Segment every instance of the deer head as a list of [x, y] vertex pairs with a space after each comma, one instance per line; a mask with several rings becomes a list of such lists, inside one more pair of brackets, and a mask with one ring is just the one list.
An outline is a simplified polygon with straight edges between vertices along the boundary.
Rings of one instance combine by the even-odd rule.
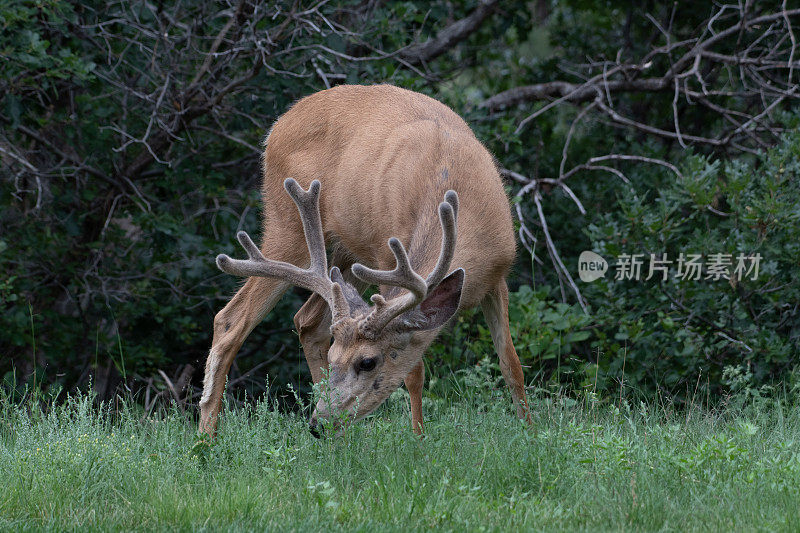
[[464, 278], [464, 270], [459, 268], [448, 274], [455, 249], [458, 197], [454, 191], [448, 191], [439, 207], [439, 216], [443, 232], [440, 254], [433, 271], [425, 279], [414, 271], [403, 244], [396, 238], [389, 239], [388, 244], [395, 258], [396, 266], [392, 271], [375, 270], [358, 263], [350, 267], [354, 276], [367, 284], [398, 288], [404, 290], [389, 300], [379, 293], [370, 297], [371, 305], [364, 301], [356, 288], [345, 280], [336, 266], [328, 271], [324, 238], [319, 210], [320, 181], [314, 180], [305, 192], [294, 179], [285, 179], [284, 187], [295, 203], [300, 213], [311, 263], [307, 269], [265, 258], [245, 232], [239, 232], [238, 239], [248, 254], [247, 260], [235, 260], [223, 254], [217, 257], [217, 267], [230, 274], [240, 276], [261, 276], [279, 278], [320, 295], [330, 306], [332, 317], [331, 332], [333, 341], [328, 353], [328, 378], [310, 421], [312, 432], [316, 434], [317, 420], [331, 420], [335, 427], [364, 417], [380, 405], [400, 384], [421, 359], [423, 352], [435, 334], [458, 310]]

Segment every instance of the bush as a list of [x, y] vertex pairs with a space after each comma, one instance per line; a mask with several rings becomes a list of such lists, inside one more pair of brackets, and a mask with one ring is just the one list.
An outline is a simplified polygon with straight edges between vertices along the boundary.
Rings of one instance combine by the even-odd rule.
[[[620, 194], [619, 209], [609, 209], [592, 217], [585, 231], [591, 249], [612, 263], [605, 277], [590, 283], [578, 282], [590, 305], [586, 315], [577, 304], [556, 303], [560, 296], [556, 288], [522, 286], [509, 297], [513, 339], [529, 379], [538, 375], [546, 383], [571, 390], [615, 394], [621, 388], [650, 398], [657, 392], [679, 399], [714, 396], [775, 384], [792, 375], [800, 347], [800, 281], [797, 276], [800, 246], [800, 133], [793, 132], [765, 154], [725, 162], [698, 155], [688, 155], [680, 166], [682, 177], [660, 171], [639, 173], [632, 181], [633, 188]], [[461, 317], [430, 354], [441, 377], [456, 373], [460, 365], [496, 365], [491, 337], [475, 311]], [[711, 254], [730, 254], [729, 279], [682, 279], [677, 275], [677, 263], [670, 264], [666, 281], [658, 270], [648, 281], [650, 253], [676, 262], [680, 254], [701, 254], [706, 264]], [[625, 254], [644, 254], [640, 280], [616, 279], [620, 262], [613, 260]], [[757, 277], [753, 271], [737, 280], [737, 256], [761, 256]], [[572, 270], [576, 272], [578, 250], [570, 249], [576, 258]]]
[[[697, 155], [687, 157], [681, 166], [683, 177], [676, 179], [672, 176], [651, 180], [646, 189], [635, 183], [641, 195], [624, 194], [620, 199], [621, 211], [606, 213], [587, 227], [593, 250], [609, 259], [624, 253], [661, 254], [674, 261], [681, 254], [702, 254], [707, 265], [713, 254], [728, 254], [731, 260], [729, 279], [715, 279], [711, 272], [698, 281], [676, 277], [675, 263], [665, 282], [655, 276], [649, 281], [616, 280], [608, 276], [586, 288], [599, 324], [593, 347], [601, 351], [601, 371], [605, 376], [618, 375], [625, 364], [625, 380], [630, 386], [650, 392], [658, 387], [673, 395], [724, 390], [722, 375], [725, 367], [744, 365], [751, 369], [754, 385], [782, 379], [795, 363], [800, 343], [800, 283], [796, 277], [800, 252], [800, 135], [796, 131], [785, 136], [779, 145], [755, 158], [745, 157], [725, 162]], [[734, 275], [738, 256], [757, 256], [761, 256], [758, 274]]]

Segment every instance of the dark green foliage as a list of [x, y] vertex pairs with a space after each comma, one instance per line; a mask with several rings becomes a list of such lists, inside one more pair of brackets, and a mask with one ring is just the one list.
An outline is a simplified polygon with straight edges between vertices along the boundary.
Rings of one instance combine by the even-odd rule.
[[[621, 196], [619, 212], [605, 214], [586, 228], [593, 250], [608, 258], [624, 253], [666, 253], [673, 262], [683, 253], [699, 253], [707, 263], [710, 254], [730, 254], [731, 279], [681, 280], [675, 276], [677, 266], [673, 264], [667, 281], [637, 281], [605, 279], [591, 286], [590, 296], [603, 333], [595, 348], [601, 349], [602, 372], [609, 376], [618, 375], [621, 363], [626, 359], [625, 376], [631, 385], [648, 391], [660, 386], [672, 394], [683, 395], [698, 388], [718, 392], [726, 366], [748, 368], [754, 384], [783, 380], [793, 371], [800, 348], [800, 281], [797, 276], [800, 251], [800, 135], [792, 134], [762, 157], [723, 161], [689, 155], [681, 166], [684, 177], [676, 179], [674, 175], [648, 176], [649, 191], [634, 183], [636, 189], [647, 193], [637, 199], [628, 194]], [[738, 255], [761, 255], [759, 275], [734, 276]]]
[[[642, 168], [631, 178], [634, 192], [621, 188], [616, 209], [590, 215], [585, 232], [585, 249], [593, 250], [611, 263], [605, 277], [591, 283], [578, 283], [591, 306], [588, 316], [576, 305], [556, 304], [557, 292], [544, 287], [536, 292], [523, 285], [511, 298], [512, 333], [522, 361], [561, 386], [613, 394], [622, 386], [649, 397], [658, 389], [668, 396], [684, 399], [770, 383], [791, 380], [800, 350], [800, 281], [797, 276], [800, 245], [800, 135], [792, 134], [764, 155], [727, 161], [689, 154], [679, 165], [682, 178], [658, 166]], [[493, 350], [487, 332], [476, 320], [462, 320], [443, 342], [469, 346], [467, 360], [476, 361]], [[700, 254], [707, 265], [711, 254], [730, 254], [729, 279], [716, 279], [704, 269], [699, 280], [678, 277], [679, 254]], [[641, 279], [615, 279], [619, 255], [642, 254]], [[757, 278], [754, 271], [736, 276], [737, 256], [761, 255]], [[666, 282], [658, 270], [648, 281], [650, 253], [671, 261]], [[456, 349], [449, 350], [451, 366], [463, 357]], [[746, 376], [745, 383], [730, 381], [733, 375]], [[577, 251], [571, 258], [577, 271]]]
[[[569, 104], [556, 106], [517, 132], [520, 121], [549, 101], [533, 101], [490, 112], [479, 104], [488, 97], [516, 86], [560, 80], [577, 83], [591, 71], [583, 62], [636, 60], [666, 41], [650, 19], [630, 2], [505, 2], [465, 39], [430, 61], [389, 53], [436, 36], [444, 26], [471, 15], [478, 2], [328, 2], [315, 11], [316, 3], [117, 3], [0, 1], [0, 374], [7, 382], [61, 385], [67, 390], [92, 383], [102, 396], [110, 396], [117, 386], [166, 388], [157, 371], [173, 377], [192, 364], [196, 390], [210, 341], [212, 318], [241, 283], [217, 271], [212, 260], [216, 253], [239, 254], [234, 235], [241, 228], [256, 236], [259, 225], [259, 143], [273, 121], [297, 99], [333, 83], [391, 83], [427, 93], [449, 104], [467, 120], [503, 167], [533, 178], [557, 179], [560, 173], [595, 156], [616, 153], [663, 159], [677, 166], [682, 178], [665, 167], [639, 161], [606, 161], [630, 180], [630, 187], [608, 171], [586, 169], [567, 181], [587, 211], [583, 216], [562, 188], [541, 188], [543, 210], [562, 258], [575, 279], [578, 253], [590, 249], [611, 260], [618, 254], [761, 253], [760, 278], [734, 284], [723, 281], [616, 281], [610, 278], [579, 286], [590, 311], [584, 314], [570, 289], [552, 270], [531, 194], [514, 200], [539, 243], [534, 250], [542, 267], [523, 248], [512, 278], [512, 333], [528, 376], [550, 387], [603, 394], [664, 392], [677, 398], [784, 381], [794, 370], [799, 347], [798, 219], [800, 149], [795, 105], [788, 99], [770, 112], [786, 131], [755, 154], [730, 147], [690, 146], [587, 116], [575, 125], [580, 110]], [[308, 376], [290, 320], [306, 295], [290, 292], [244, 345], [233, 372], [231, 389], [260, 390], [268, 373], [277, 384], [307, 388]], [[487, 379], [497, 380], [492, 344], [478, 311], [467, 312], [429, 353], [429, 375], [440, 378], [478, 364]], [[674, 96], [668, 92], [614, 94], [615, 109], [644, 123], [671, 128]], [[703, 33], [710, 8], [698, 2], [678, 2], [649, 11], [679, 41]], [[681, 99], [675, 106], [688, 131], [714, 137], [730, 125], [720, 115]], [[760, 99], [731, 97], [725, 103], [738, 112], [753, 111]], [[655, 73], [669, 67], [669, 57], [660, 55], [649, 68]], [[516, 194], [521, 184], [509, 182], [509, 194]], [[780, 4], [763, 2], [759, 14]], [[209, 55], [219, 34], [218, 54]]]

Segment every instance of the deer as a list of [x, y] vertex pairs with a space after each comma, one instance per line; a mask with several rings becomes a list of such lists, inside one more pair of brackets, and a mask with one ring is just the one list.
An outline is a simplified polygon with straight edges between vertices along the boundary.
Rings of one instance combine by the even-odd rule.
[[[312, 293], [293, 319], [313, 382], [324, 391], [309, 420], [310, 431], [317, 437], [324, 422], [337, 428], [370, 414], [404, 382], [409, 394], [412, 431], [423, 434], [422, 394], [425, 380], [424, 353], [445, 325], [461, 310], [481, 306], [517, 416], [531, 424], [522, 367], [511, 338], [508, 315], [509, 295], [506, 279], [516, 256], [516, 243], [509, 202], [494, 159], [459, 115], [441, 102], [415, 91], [383, 85], [340, 85], [301, 98], [275, 122], [264, 141], [262, 194], [264, 199], [261, 246], [257, 247], [245, 231], [236, 235], [248, 259], [217, 255], [215, 264], [224, 272], [247, 280], [214, 319], [212, 344], [207, 358], [200, 407], [199, 434], [216, 438], [227, 376], [237, 352], [249, 334], [290, 287], [297, 286]], [[368, 303], [360, 296], [369, 286], [378, 287]]]

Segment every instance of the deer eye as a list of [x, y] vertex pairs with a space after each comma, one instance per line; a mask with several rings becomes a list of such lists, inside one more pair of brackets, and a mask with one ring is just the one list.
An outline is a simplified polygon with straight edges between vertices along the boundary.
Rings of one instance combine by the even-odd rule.
[[357, 369], [360, 371], [364, 371], [368, 372], [374, 369], [376, 365], [376, 359], [371, 357], [367, 357], [360, 360], [357, 364]]

